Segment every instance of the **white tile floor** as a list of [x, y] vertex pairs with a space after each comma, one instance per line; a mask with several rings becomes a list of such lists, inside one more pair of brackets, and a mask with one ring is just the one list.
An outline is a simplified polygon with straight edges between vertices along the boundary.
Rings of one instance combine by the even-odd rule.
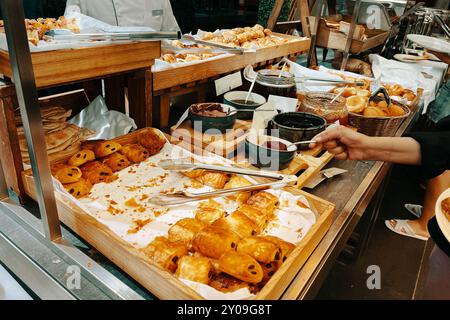
[[0, 264], [0, 300], [33, 300], [13, 278]]

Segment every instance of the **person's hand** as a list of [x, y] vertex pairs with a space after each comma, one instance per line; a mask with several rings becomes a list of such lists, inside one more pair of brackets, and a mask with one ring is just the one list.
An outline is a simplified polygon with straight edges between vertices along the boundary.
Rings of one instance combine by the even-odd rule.
[[369, 141], [368, 143], [369, 137], [342, 126], [340, 126], [329, 129], [318, 135], [313, 140], [318, 143], [309, 146], [314, 149], [318, 145], [322, 145], [324, 149], [335, 155], [337, 160], [365, 160], [367, 156]]
[[450, 65], [450, 55], [449, 55], [445, 53], [438, 52], [430, 50], [426, 50], [430, 53], [434, 55], [438, 58], [443, 62]]

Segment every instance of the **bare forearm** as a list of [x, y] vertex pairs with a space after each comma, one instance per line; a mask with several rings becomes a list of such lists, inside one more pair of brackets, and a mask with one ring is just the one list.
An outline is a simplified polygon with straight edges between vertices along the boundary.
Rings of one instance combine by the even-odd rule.
[[365, 160], [371, 160], [382, 161], [400, 164], [411, 165], [421, 165], [422, 161], [421, 156], [421, 146], [417, 141], [411, 138], [395, 138], [373, 137], [368, 138], [366, 143], [367, 147], [365, 154]]

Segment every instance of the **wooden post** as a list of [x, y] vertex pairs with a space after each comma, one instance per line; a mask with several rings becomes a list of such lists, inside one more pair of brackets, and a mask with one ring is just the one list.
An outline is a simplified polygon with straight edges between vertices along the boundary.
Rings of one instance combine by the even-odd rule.
[[279, 17], [284, 4], [285, 0], [276, 0], [271, 14], [268, 20], [267, 27], [268, 29], [273, 30], [275, 30], [274, 29]]
[[146, 70], [137, 72], [131, 76], [128, 80], [128, 89], [129, 105], [130, 117], [134, 119], [138, 128], [151, 127], [153, 124], [152, 109], [152, 73], [150, 68]]

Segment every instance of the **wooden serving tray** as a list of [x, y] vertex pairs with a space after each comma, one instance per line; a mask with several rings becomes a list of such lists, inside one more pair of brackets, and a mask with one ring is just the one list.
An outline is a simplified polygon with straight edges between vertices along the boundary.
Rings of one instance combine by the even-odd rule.
[[[56, 198], [59, 216], [61, 221], [132, 277], [143, 286], [160, 299], [183, 300], [199, 300], [204, 299], [171, 274], [164, 270], [154, 265], [137, 249], [116, 235], [107, 227], [59, 194], [56, 194]], [[304, 264], [328, 231], [331, 225], [335, 208], [333, 204], [314, 196], [293, 188], [285, 189], [293, 194], [304, 195], [315, 209], [318, 215], [318, 220], [287, 260], [273, 277], [256, 297], [257, 300], [268, 300], [280, 298], [300, 269]], [[31, 198], [36, 199], [36, 193], [35, 186], [31, 171], [27, 170], [22, 175], [26, 192]], [[139, 131], [116, 139], [120, 144], [136, 143]]]
[[[110, 75], [141, 69], [151, 68], [155, 59], [161, 56], [160, 41], [148, 41], [146, 42], [136, 42], [125, 44], [116, 44], [76, 49], [58, 50], [53, 51], [32, 53], [32, 57], [37, 87], [42, 88], [57, 85], [61, 85], [83, 80], [99, 78]], [[12, 72], [10, 62], [9, 53], [5, 51], [0, 51], [0, 73], [12, 79]]]
[[256, 65], [279, 58], [302, 53], [309, 50], [311, 41], [308, 39], [282, 34], [273, 34], [279, 37], [291, 39], [291, 42], [281, 45], [258, 49], [255, 53], [246, 53], [239, 55], [235, 55], [209, 61], [205, 61], [194, 65], [153, 72], [153, 91], [157, 92], [185, 84], [195, 82], [242, 69], [249, 65]]
[[202, 133], [193, 129], [189, 120], [188, 120], [175, 130], [171, 129], [171, 142], [180, 146], [188, 150], [193, 153], [198, 153], [198, 149], [207, 151], [225, 157], [234, 154], [240, 145], [241, 146], [245, 141], [246, 136], [251, 127], [251, 122], [241, 120], [237, 120], [233, 129], [230, 133], [213, 135]]

